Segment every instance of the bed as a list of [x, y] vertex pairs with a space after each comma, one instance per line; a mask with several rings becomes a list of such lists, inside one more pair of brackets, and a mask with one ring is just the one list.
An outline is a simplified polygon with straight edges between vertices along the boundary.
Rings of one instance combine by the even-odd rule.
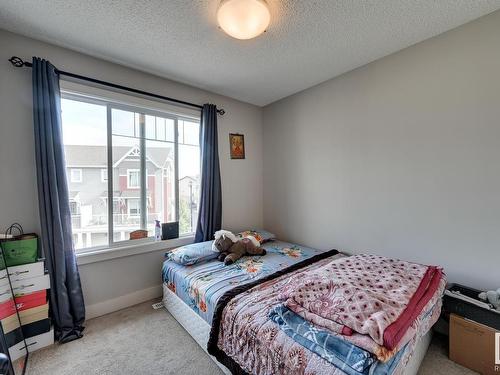
[[165, 261], [162, 268], [162, 275], [164, 284], [179, 297], [196, 313], [208, 323], [212, 323], [212, 316], [216, 303], [223, 294], [236, 286], [252, 282], [298, 263], [316, 256], [322, 253], [321, 251], [303, 246], [275, 240], [262, 244], [267, 253], [265, 256], [257, 256], [245, 257], [233, 264], [228, 266], [214, 259], [210, 261], [188, 266], [184, 266], [172, 261]]
[[[279, 285], [279, 281], [289, 277], [285, 271], [296, 270], [345, 256], [334, 251], [325, 252], [281, 241], [272, 241], [262, 245], [268, 252], [264, 257], [245, 257], [231, 266], [225, 266], [216, 260], [206, 262], [188, 267], [179, 265], [171, 261], [165, 261], [162, 269], [163, 279], [163, 302], [165, 307], [207, 353], [207, 345], [214, 347], [214, 331], [212, 335], [212, 343], [209, 342], [213, 328], [211, 324], [217, 309], [224, 309], [224, 304], [220, 302], [221, 297], [243, 285], [247, 293], [237, 293], [238, 297], [235, 301], [242, 296], [252, 295], [251, 291], [258, 290], [261, 285], [268, 284]], [[441, 299], [437, 296], [429, 304], [432, 308], [419, 318], [419, 330], [401, 362], [399, 373], [416, 374], [430, 342], [432, 334], [430, 329], [439, 314]], [[312, 353], [308, 353], [311, 366], [324, 373], [340, 374], [344, 373]], [[236, 364], [236, 371], [231, 359], [223, 353], [226, 361], [210, 356], [225, 374], [232, 373], [222, 362], [236, 372], [245, 372], [245, 368]], [[285, 341], [290, 347], [297, 344], [285, 337]], [[269, 328], [261, 326], [260, 336]], [[269, 369], [261, 368], [260, 373], [270, 373]], [[252, 332], [250, 327], [245, 336], [251, 336]], [[240, 306], [247, 306], [249, 302], [243, 302]], [[255, 315], [260, 314], [257, 308]]]

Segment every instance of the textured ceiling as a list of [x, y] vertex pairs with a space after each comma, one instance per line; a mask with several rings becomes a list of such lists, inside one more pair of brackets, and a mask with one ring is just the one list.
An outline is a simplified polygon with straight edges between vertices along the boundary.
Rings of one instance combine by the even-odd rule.
[[268, 0], [272, 14], [271, 25], [265, 34], [253, 40], [243, 41], [233, 39], [223, 33], [216, 25], [216, 10], [220, 0], [0, 0], [0, 27], [12, 31], [73, 49], [258, 105], [265, 105], [472, 20], [500, 8], [500, 0]]

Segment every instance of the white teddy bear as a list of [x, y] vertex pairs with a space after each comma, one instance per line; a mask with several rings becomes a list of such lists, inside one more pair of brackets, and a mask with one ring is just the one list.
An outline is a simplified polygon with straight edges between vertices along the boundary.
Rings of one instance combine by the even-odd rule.
[[495, 309], [500, 310], [500, 288], [495, 291], [489, 291], [480, 293], [478, 297], [482, 300], [486, 302], [492, 304]]

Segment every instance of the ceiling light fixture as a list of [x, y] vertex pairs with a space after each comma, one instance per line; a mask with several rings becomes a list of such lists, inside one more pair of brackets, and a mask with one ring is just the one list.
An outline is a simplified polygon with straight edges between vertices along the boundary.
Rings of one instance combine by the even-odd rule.
[[235, 38], [240, 39], [251, 39], [263, 33], [269, 25], [271, 16], [267, 3], [263, 0], [223, 0], [220, 4], [217, 13], [217, 19], [220, 26], [226, 33]]

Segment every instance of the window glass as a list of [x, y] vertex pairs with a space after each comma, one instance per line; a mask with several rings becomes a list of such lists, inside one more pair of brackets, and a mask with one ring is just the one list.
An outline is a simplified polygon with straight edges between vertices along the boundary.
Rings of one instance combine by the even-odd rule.
[[[148, 230], [148, 236], [153, 237], [155, 220], [162, 222], [179, 222], [181, 236], [194, 233], [197, 221], [200, 189], [200, 168], [199, 125], [198, 121], [160, 113], [103, 100], [91, 100], [77, 95], [63, 93], [62, 106], [63, 131], [68, 177], [74, 243], [77, 250], [113, 245], [130, 239], [130, 233], [139, 229]], [[108, 192], [108, 169], [110, 173], [112, 190]], [[108, 153], [108, 129], [112, 149]]]
[[107, 167], [107, 106], [64, 98], [61, 100], [63, 131], [63, 140], [67, 170], [71, 217], [74, 247], [77, 251], [86, 248], [109, 245], [108, 230], [107, 184], [102, 182], [102, 169]]
[[[110, 113], [114, 114], [116, 110], [121, 116], [111, 116], [112, 141], [113, 199], [122, 203], [117, 212], [113, 212], [113, 238], [115, 242], [129, 240], [130, 233], [141, 228], [140, 204], [141, 194], [141, 153], [140, 128], [136, 131], [125, 136], [120, 131], [128, 124], [130, 119], [135, 119], [135, 124], [139, 124], [141, 120], [144, 127], [144, 116], [139, 117], [135, 112], [129, 112], [125, 115], [123, 110], [112, 108]], [[137, 125], [132, 125], [133, 130]], [[120, 123], [124, 121], [128, 123]]]
[[146, 132], [145, 137], [148, 139], [157, 139], [156, 134], [157, 134], [156, 127], [157, 127], [156, 120], [156, 116], [147, 115], [145, 116], [146, 126]]
[[184, 133], [183, 143], [186, 144], [194, 145], [198, 146], [199, 144], [199, 123], [197, 123], [189, 121], [182, 121]]
[[176, 221], [175, 186], [175, 152], [174, 143], [162, 141], [152, 141], [148, 140], [146, 143], [146, 160], [148, 173], [147, 180], [147, 207], [148, 211], [147, 220], [147, 229], [150, 236], [154, 236], [154, 228], [155, 220], [159, 220], [162, 223]]
[[112, 112], [113, 134], [125, 136], [136, 137], [136, 128], [135, 126], [136, 120], [134, 117], [134, 112], [126, 111], [118, 109], [113, 109]]
[[[181, 234], [192, 233], [196, 232], [196, 227], [198, 216], [198, 212], [200, 188], [200, 150], [199, 146], [187, 144], [179, 144], [179, 230]], [[187, 122], [183, 121], [179, 123], [179, 128], [183, 128], [185, 136], [183, 139], [188, 140], [194, 137], [195, 130], [199, 131], [199, 125], [192, 122]], [[199, 138], [197, 134], [196, 141]]]

